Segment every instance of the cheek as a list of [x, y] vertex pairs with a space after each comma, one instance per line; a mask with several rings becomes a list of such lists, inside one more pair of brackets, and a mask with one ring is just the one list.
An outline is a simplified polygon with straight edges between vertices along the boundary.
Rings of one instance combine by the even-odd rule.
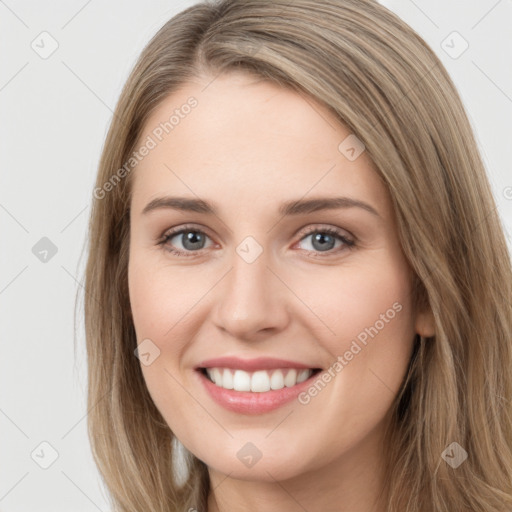
[[307, 301], [312, 310], [316, 312], [332, 335], [322, 337], [329, 345], [333, 354], [349, 348], [351, 340], [358, 339], [362, 344], [378, 336], [382, 338], [403, 338], [404, 333], [411, 334], [413, 325], [410, 304], [410, 287], [407, 269], [404, 265], [392, 261], [385, 263], [342, 268], [335, 274], [325, 274], [325, 278], [315, 279], [308, 288]]
[[138, 344], [144, 343], [151, 354], [150, 364], [145, 364], [141, 357], [141, 369], [149, 393], [160, 412], [167, 418], [169, 411], [175, 413], [183, 407], [186, 411], [186, 401], [178, 370], [182, 355], [191, 337], [191, 333], [187, 329], [187, 321], [195, 303], [200, 298], [190, 291], [198, 288], [190, 281], [190, 275], [180, 277], [180, 270], [163, 267], [144, 255], [135, 251], [130, 256], [128, 271], [128, 281], [131, 309]]
[[[145, 338], [151, 338], [157, 344], [161, 344], [163, 340], [173, 338], [172, 346], [178, 348], [181, 337], [175, 335], [183, 327], [179, 324], [187, 324], [187, 317], [191, 312], [195, 303], [200, 299], [202, 287], [200, 281], [193, 272], [183, 273], [177, 268], [168, 268], [141, 255], [135, 254], [130, 260], [128, 275], [130, 301], [138, 342]], [[162, 350], [168, 347], [158, 346]]]
[[[357, 443], [379, 425], [389, 410], [400, 388], [410, 359], [414, 336], [414, 327], [407, 267], [396, 264], [366, 267], [363, 271], [354, 268], [340, 272], [339, 279], [328, 281], [317, 281], [308, 289], [309, 304], [329, 328], [318, 332], [317, 340], [334, 357], [323, 382], [317, 381], [300, 397], [302, 408], [296, 411], [296, 420], [306, 422], [312, 417], [317, 416], [323, 418], [315, 434], [303, 433], [320, 458], [330, 459]], [[331, 440], [327, 448], [321, 437]]]
[[189, 397], [182, 387], [187, 385], [183, 378], [189, 378], [183, 372], [185, 368], [189, 372], [190, 361], [187, 357], [189, 347], [204, 324], [205, 316], [203, 305], [207, 294], [219, 277], [209, 269], [173, 266], [163, 263], [160, 256], [144, 254], [143, 251], [133, 251], [128, 268], [128, 277], [130, 300], [134, 325], [138, 344], [149, 339], [154, 351], [158, 355], [150, 365], [140, 365], [149, 392], [157, 406], [163, 414], [183, 408], [185, 413]]
[[309, 304], [327, 326], [316, 338], [332, 356], [330, 386], [333, 394], [320, 392], [318, 398], [314, 389], [312, 397], [304, 397], [305, 402], [310, 398], [320, 408], [329, 406], [332, 396], [344, 397], [337, 405], [332, 420], [341, 413], [370, 425], [383, 416], [400, 388], [411, 356], [415, 332], [411, 300], [410, 280], [407, 265], [400, 259], [386, 261], [379, 265], [367, 265], [363, 268], [341, 269], [337, 279], [316, 281], [308, 291]]

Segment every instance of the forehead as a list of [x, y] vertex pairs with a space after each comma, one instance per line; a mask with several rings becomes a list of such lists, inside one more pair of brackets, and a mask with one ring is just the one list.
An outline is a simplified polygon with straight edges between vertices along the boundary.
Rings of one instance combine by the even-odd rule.
[[213, 78], [206, 78], [187, 83], [164, 99], [153, 112], [145, 125], [137, 147], [151, 140], [152, 148], [135, 167], [132, 200], [134, 208], [142, 209], [144, 203], [156, 196], [165, 193], [211, 197], [215, 194], [215, 201], [237, 200], [239, 208], [260, 199], [262, 204], [284, 199], [335, 192], [363, 196], [382, 209], [388, 208], [385, 189], [367, 152], [363, 151], [355, 160], [347, 158], [345, 146], [353, 144], [354, 135], [324, 106], [308, 96], [243, 73], [231, 73]]

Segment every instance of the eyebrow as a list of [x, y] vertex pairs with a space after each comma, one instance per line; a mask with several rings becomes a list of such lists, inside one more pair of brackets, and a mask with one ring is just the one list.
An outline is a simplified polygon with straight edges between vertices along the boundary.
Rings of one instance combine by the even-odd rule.
[[[353, 198], [347, 197], [318, 197], [320, 198], [293, 200], [281, 204], [278, 211], [282, 216], [291, 216], [311, 213], [324, 210], [343, 209], [355, 207], [363, 209], [380, 218], [380, 216], [376, 209], [369, 204]], [[156, 198], [149, 202], [142, 211], [143, 215], [156, 210], [163, 209], [173, 209], [188, 212], [193, 212], [218, 216], [218, 208], [211, 203], [201, 199], [165, 196]]]

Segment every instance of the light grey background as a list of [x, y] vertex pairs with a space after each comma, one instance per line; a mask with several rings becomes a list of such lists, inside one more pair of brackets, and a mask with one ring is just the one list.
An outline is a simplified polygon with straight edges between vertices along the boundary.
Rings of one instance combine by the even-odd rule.
[[[92, 460], [86, 432], [86, 369], [82, 318], [77, 325], [75, 354], [73, 313], [76, 294], [80, 290], [85, 257], [80, 258], [85, 240], [94, 177], [105, 135], [121, 88], [142, 47], [166, 20], [195, 2], [152, 0], [148, 2], [82, 0], [49, 2], [0, 0], [0, 34], [2, 62], [0, 69], [0, 135], [1, 153], [0, 222], [0, 331], [2, 351], [0, 362], [0, 512], [55, 512], [108, 510], [106, 495]], [[459, 89], [475, 131], [511, 247], [512, 227], [512, 128], [512, 0], [475, 0], [463, 2], [454, 0], [388, 0], [382, 2], [418, 31], [439, 55]], [[57, 249], [56, 255], [46, 254], [47, 262], [41, 262], [31, 249], [45, 236]], [[52, 38], [59, 44], [55, 52], [44, 60], [30, 45], [42, 52], [51, 50]], [[47, 469], [40, 467], [53, 461], [54, 449], [59, 455]], [[459, 57], [466, 40], [469, 47]], [[46, 30], [51, 36], [39, 35]]]

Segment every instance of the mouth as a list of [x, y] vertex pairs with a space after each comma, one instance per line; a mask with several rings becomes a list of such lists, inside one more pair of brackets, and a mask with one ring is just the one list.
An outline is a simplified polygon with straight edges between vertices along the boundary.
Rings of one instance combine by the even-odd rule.
[[216, 386], [223, 389], [241, 392], [263, 393], [281, 390], [285, 388], [292, 388], [312, 378], [322, 370], [318, 368], [276, 368], [267, 370], [247, 371], [241, 369], [217, 367], [203, 367], [197, 369], [203, 376]]

